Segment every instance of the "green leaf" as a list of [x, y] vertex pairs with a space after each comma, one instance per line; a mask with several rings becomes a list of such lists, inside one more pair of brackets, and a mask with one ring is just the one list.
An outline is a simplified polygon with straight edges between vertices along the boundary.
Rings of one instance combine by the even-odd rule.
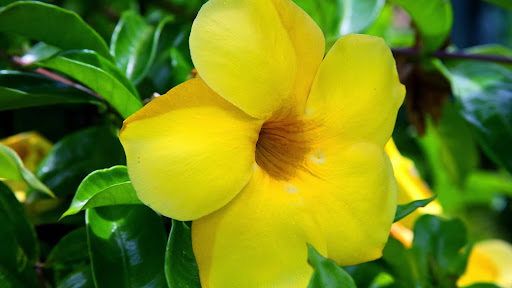
[[96, 287], [165, 287], [164, 260], [165, 256], [166, 234], [163, 224], [159, 216], [148, 207], [140, 205], [129, 205], [127, 206], [115, 206], [92, 208], [86, 210], [86, 224], [92, 269]]
[[386, 1], [384, 0], [342, 0], [343, 6], [342, 20], [339, 29], [339, 34], [340, 36], [352, 33], [359, 33], [363, 31], [369, 27], [374, 23], [383, 8]]
[[62, 56], [73, 60], [91, 65], [100, 69], [108, 73], [114, 77], [128, 89], [131, 93], [139, 98], [137, 90], [131, 81], [126, 77], [122, 71], [118, 69], [115, 65], [97, 53], [93, 51], [89, 50], [70, 50], [62, 53], [57, 56]]
[[125, 164], [125, 157], [123, 149], [117, 136], [117, 132], [108, 126], [94, 126], [74, 133], [65, 137], [55, 144], [53, 148], [37, 169], [36, 175], [61, 198], [75, 193], [80, 183], [87, 175], [96, 170], [105, 168], [121, 164]]
[[90, 267], [86, 266], [85, 267], [71, 274], [62, 281], [57, 287], [58, 288], [95, 288]]
[[[2, 286], [11, 287], [38, 287], [36, 278], [33, 267], [38, 258], [38, 244], [34, 229], [21, 205], [16, 198], [13, 193], [4, 183], [0, 181], [0, 236], [0, 271], [0, 279]], [[23, 283], [23, 285], [18, 284]]]
[[416, 210], [417, 208], [424, 207], [435, 199], [438, 196], [433, 196], [433, 197], [426, 199], [419, 200], [413, 201], [409, 203], [400, 205], [397, 205], [397, 209], [395, 215], [394, 221], [392, 222], [396, 222], [402, 219]]
[[314, 269], [312, 277], [308, 286], [308, 288], [342, 287], [347, 288], [355, 288], [356, 285], [351, 277], [346, 271], [331, 260], [325, 258], [316, 251], [312, 245], [308, 244], [308, 260], [310, 264]]
[[6, 32], [18, 34], [31, 39], [45, 42], [46, 43], [64, 49], [88, 49], [93, 50], [105, 57], [112, 59], [105, 41], [75, 13], [56, 6], [39, 2], [23, 1], [13, 3], [0, 10], [0, 32]]
[[138, 198], [129, 178], [126, 166], [113, 166], [115, 167], [95, 171], [90, 174], [81, 182], [68, 210], [63, 214], [61, 218], [66, 216], [75, 214], [81, 211], [89, 208], [116, 205], [137, 204], [142, 204]]
[[172, 222], [172, 228], [170, 233], [166, 250], [165, 261], [165, 273], [168, 284], [170, 288], [197, 288], [201, 287], [198, 269], [194, 254], [192, 249], [191, 236], [191, 230], [185, 222], [178, 221], [173, 219]]
[[167, 17], [162, 20], [156, 28], [150, 25], [138, 14], [131, 11], [126, 11], [122, 16], [117, 25], [112, 37], [110, 49], [111, 53], [115, 56], [116, 64], [133, 83], [137, 84], [145, 77], [154, 61], [160, 35], [165, 24], [172, 20], [172, 17]]
[[488, 157], [512, 173], [512, 150], [509, 145], [512, 141], [512, 99], [512, 71], [509, 67], [500, 64], [477, 61], [469, 61], [456, 60], [444, 62], [445, 67], [438, 61], [436, 65], [451, 83], [453, 93], [458, 103], [458, 107], [461, 114], [469, 124], [479, 143]]
[[68, 85], [36, 74], [5, 70], [0, 70], [0, 110], [9, 110], [21, 108], [49, 105], [68, 103], [88, 103], [100, 105], [103, 104], [99, 99], [83, 91]]
[[56, 196], [29, 170], [23, 165], [22, 161], [16, 153], [10, 148], [0, 143], [0, 178], [11, 179], [9, 180], [25, 181], [30, 187], [52, 197]]
[[[130, 87], [129, 81], [122, 76], [115, 67], [99, 56], [90, 51], [73, 51], [60, 54], [56, 57], [37, 63], [40, 66], [56, 70], [65, 74], [79, 81], [97, 93], [118, 111], [121, 116], [127, 118], [142, 107], [142, 105], [138, 97]], [[93, 58], [98, 62], [91, 64]]]
[[471, 245], [467, 248], [467, 232], [465, 227], [461, 221], [457, 219], [451, 220], [445, 220], [432, 215], [423, 215], [415, 223], [414, 231], [413, 248], [415, 252], [415, 258], [425, 278], [427, 274], [436, 279], [434, 283], [441, 283], [441, 287], [456, 287], [455, 281], [464, 273], [471, 248]]
[[420, 279], [417, 269], [417, 263], [415, 260], [411, 251], [406, 249], [401, 242], [390, 236], [383, 251], [382, 259], [386, 263], [386, 267], [389, 267], [392, 271], [392, 273], [395, 277], [396, 285], [403, 284], [395, 287], [418, 287], [416, 284], [427, 279]]
[[190, 32], [190, 26], [186, 25], [182, 26], [175, 24], [165, 26], [165, 31], [162, 35], [157, 53], [157, 57], [148, 74], [148, 78], [152, 81], [158, 93], [162, 94], [166, 92], [176, 85], [180, 84], [188, 79], [189, 75], [193, 68], [193, 64], [190, 55], [188, 44], [188, 40]]
[[486, 1], [494, 4], [497, 5], [504, 7], [504, 8], [512, 10], [512, 2], [509, 0], [484, 0]]
[[342, 5], [344, 0], [327, 1], [319, 0], [294, 0], [294, 2], [304, 10], [317, 24], [322, 30], [327, 39], [332, 37], [336, 38], [339, 34], [339, 29], [341, 21], [341, 17], [343, 10]]
[[[23, 208], [14, 195], [10, 188], [2, 182], [0, 180], [0, 212], [1, 226], [9, 227], [13, 229], [13, 235], [19, 245], [31, 263], [35, 263], [39, 257], [38, 244], [34, 228], [30, 222]], [[3, 236], [7, 236], [7, 234], [2, 234]]]
[[322, 30], [327, 39], [337, 40], [340, 36], [352, 33], [360, 33], [370, 26], [377, 18], [385, 3], [385, 0], [336, 0], [332, 1], [318, 0], [294, 0], [295, 3], [308, 13]]
[[446, 0], [418, 0], [414, 1], [406, 0], [391, 0], [395, 3], [402, 7], [411, 17], [413, 21], [417, 26], [422, 37], [423, 49], [422, 47], [424, 53], [430, 53], [435, 51], [441, 47], [445, 43], [449, 36], [453, 21], [453, 14], [451, 2]]
[[501, 195], [512, 197], [512, 176], [504, 171], [501, 171], [502, 173], [492, 171], [480, 170], [471, 174], [468, 178], [465, 187], [465, 192], [463, 200], [467, 204], [478, 204], [491, 205], [493, 200], [496, 196]]
[[60, 52], [60, 49], [54, 46], [46, 44], [47, 43], [42, 42], [38, 42], [38, 43], [32, 46], [28, 52], [24, 54], [21, 58], [21, 61], [25, 64], [23, 65], [28, 65], [38, 61], [41, 61], [49, 58], [55, 55]]
[[45, 263], [45, 267], [51, 267], [57, 265], [68, 266], [80, 262], [84, 262], [89, 259], [86, 230], [83, 226], [70, 232], [63, 237], [52, 249], [49, 254]]

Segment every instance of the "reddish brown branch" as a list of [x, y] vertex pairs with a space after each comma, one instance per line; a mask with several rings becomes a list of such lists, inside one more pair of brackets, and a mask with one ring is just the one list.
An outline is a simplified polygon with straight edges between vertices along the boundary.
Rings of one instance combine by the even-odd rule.
[[[463, 52], [457, 51], [453, 52], [449, 52], [445, 50], [440, 50], [433, 53], [432, 56], [443, 59], [463, 59], [485, 61], [491, 62], [508, 63], [512, 63], [512, 57], [508, 57], [501, 55], [494, 55], [472, 54], [468, 54]], [[391, 50], [395, 56], [404, 56], [419, 57], [421, 54], [420, 50], [416, 48], [395, 48]]]
[[[71, 81], [61, 76], [46, 69], [42, 68], [38, 68], [32, 71], [34, 72], [54, 80], [68, 85], [88, 93], [94, 96], [103, 101], [104, 101], [104, 98], [100, 95], [92, 90], [77, 83]], [[16, 56], [12, 56], [12, 61], [16, 64], [22, 67], [24, 67], [31, 64], [32, 63], [27, 63], [22, 60], [21, 57]]]

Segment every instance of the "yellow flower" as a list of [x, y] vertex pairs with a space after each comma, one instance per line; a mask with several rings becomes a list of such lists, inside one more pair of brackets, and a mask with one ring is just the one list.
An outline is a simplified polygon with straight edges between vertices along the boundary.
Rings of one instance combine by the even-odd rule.
[[469, 257], [467, 267], [465, 273], [458, 279], [457, 284], [458, 287], [463, 287], [478, 283], [493, 283], [505, 288], [512, 288], [512, 245], [504, 241], [496, 239], [491, 239], [477, 243], [473, 248]]
[[[406, 204], [416, 200], [426, 199], [431, 197], [434, 195], [418, 173], [414, 164], [410, 159], [401, 155], [392, 139], [390, 139], [386, 145], [385, 150], [391, 160], [395, 176], [398, 186], [398, 204]], [[419, 208], [399, 222], [401, 224], [409, 228], [413, 227], [416, 220], [420, 215], [427, 214], [433, 214], [438, 215], [442, 214], [442, 209], [437, 199], [436, 199], [424, 207]]]
[[[18, 155], [27, 169], [34, 172], [39, 164], [50, 151], [53, 145], [45, 138], [36, 132], [27, 132], [23, 133], [17, 134], [4, 139], [0, 140], [1, 143], [14, 150]], [[6, 183], [14, 192], [17, 198], [20, 202], [24, 202], [26, 199], [26, 194], [25, 190], [27, 186], [26, 182], [21, 181], [7, 180]]]
[[307, 243], [311, 244], [323, 255], [332, 259], [340, 265], [350, 265], [379, 258], [387, 239], [396, 208], [396, 185], [391, 164], [383, 149], [393, 129], [397, 111], [403, 100], [406, 89], [399, 82], [394, 60], [390, 50], [382, 39], [363, 35], [348, 35], [340, 38], [324, 58], [325, 41], [322, 32], [310, 17], [290, 0], [211, 0], [203, 6], [193, 24], [190, 40], [191, 55], [199, 76], [180, 85], [154, 100], [125, 121], [120, 137], [126, 153], [129, 175], [141, 201], [163, 215], [180, 220], [192, 220], [192, 243], [203, 287], [306, 287], [313, 269], [307, 264]]

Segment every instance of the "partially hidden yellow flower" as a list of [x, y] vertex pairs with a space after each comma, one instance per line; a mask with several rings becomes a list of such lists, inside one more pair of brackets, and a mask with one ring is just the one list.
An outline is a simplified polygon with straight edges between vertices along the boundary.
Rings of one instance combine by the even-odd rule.
[[[465, 272], [457, 281], [457, 287], [466, 287], [474, 284], [483, 283], [492, 283], [504, 288], [512, 288], [512, 245], [505, 241], [497, 239], [489, 239], [479, 242], [473, 246], [469, 256]], [[394, 223], [391, 230], [391, 236], [398, 240], [407, 248], [411, 248], [414, 234], [412, 230], [398, 223]]]
[[[16, 134], [1, 140], [0, 141], [3, 144], [14, 150], [18, 155], [27, 169], [34, 172], [39, 164], [52, 148], [52, 143], [38, 133], [36, 132], [26, 132], [24, 133]], [[7, 180], [6, 183], [13, 191], [20, 202], [25, 201], [26, 197], [25, 190], [27, 186], [26, 182], [21, 181]]]
[[512, 288], [512, 246], [510, 243], [497, 239], [492, 239], [488, 240], [485, 240], [474, 245], [470, 255], [465, 273], [461, 276], [457, 282], [457, 287], [463, 287], [478, 283], [493, 283], [504, 288]]
[[[401, 155], [394, 142], [391, 138], [386, 145], [385, 150], [391, 160], [395, 176], [398, 186], [398, 204], [406, 204], [418, 200], [430, 198], [434, 195], [418, 173], [413, 161], [408, 158]], [[421, 207], [415, 210], [415, 211], [398, 222], [406, 227], [410, 228], [414, 227], [414, 223], [418, 217], [424, 214], [431, 214], [438, 215], [442, 214], [442, 209], [437, 199], [435, 199], [425, 207]]]
[[141, 201], [163, 215], [180, 220], [192, 220], [192, 243], [203, 287], [306, 287], [313, 269], [307, 264], [307, 243], [311, 244], [323, 255], [332, 259], [340, 265], [350, 265], [379, 258], [387, 240], [396, 207], [396, 185], [391, 164], [383, 149], [393, 129], [397, 111], [403, 101], [405, 89], [399, 81], [392, 53], [381, 38], [362, 35], [348, 35], [339, 39], [324, 58], [325, 40], [320, 29], [308, 15], [290, 0], [211, 0], [203, 6], [193, 24], [190, 40], [191, 55], [199, 77], [185, 82], [152, 101], [125, 121], [120, 135], [127, 157], [128, 172]]

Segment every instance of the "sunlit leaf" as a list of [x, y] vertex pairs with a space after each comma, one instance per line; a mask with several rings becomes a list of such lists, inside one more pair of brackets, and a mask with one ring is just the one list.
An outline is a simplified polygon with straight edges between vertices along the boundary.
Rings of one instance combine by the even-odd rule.
[[114, 166], [113, 168], [98, 170], [90, 174], [81, 182], [68, 210], [61, 216], [63, 217], [75, 214], [81, 211], [89, 208], [115, 205], [138, 204], [142, 204], [138, 198], [129, 178], [127, 170], [125, 166]]
[[[142, 107], [142, 105], [138, 97], [130, 87], [129, 81], [122, 81], [122, 75], [115, 72], [118, 68], [113, 67], [97, 55], [92, 52], [85, 51], [77, 52], [73, 51], [58, 55], [58, 56], [38, 63], [40, 66], [56, 70], [65, 74], [81, 82], [101, 96], [125, 118], [131, 115]], [[98, 60], [97, 65], [90, 64], [91, 58]]]

